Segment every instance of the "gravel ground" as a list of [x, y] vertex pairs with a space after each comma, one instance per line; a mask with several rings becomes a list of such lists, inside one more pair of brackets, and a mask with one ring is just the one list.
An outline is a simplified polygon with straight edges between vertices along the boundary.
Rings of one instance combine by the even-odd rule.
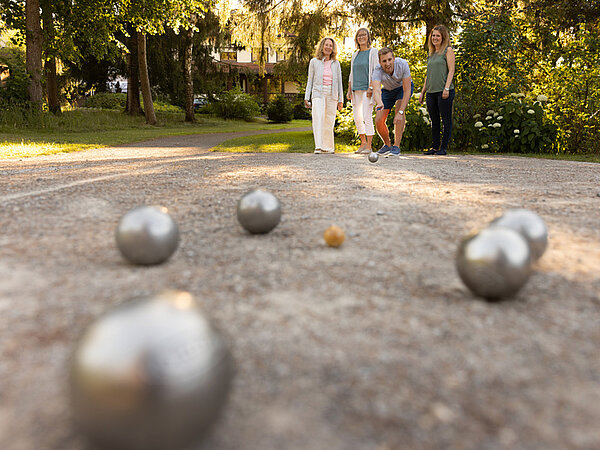
[[[600, 164], [489, 156], [403, 156], [370, 164], [364, 156], [296, 154], [229, 154], [208, 152], [210, 147], [235, 134], [169, 138], [129, 146], [0, 162], [0, 449], [86, 449], [89, 446], [72, 426], [66, 395], [68, 362], [80, 332], [105, 310], [132, 297], [174, 287], [194, 293], [230, 343], [238, 371], [224, 416], [198, 449], [477, 449], [600, 448]], [[514, 300], [490, 304], [473, 297], [460, 282], [454, 267], [454, 255], [461, 236], [484, 225], [509, 207], [527, 207], [541, 214], [550, 228], [550, 244], [530, 280]], [[121, 214], [140, 204], [166, 205], [181, 228], [182, 243], [173, 257], [162, 266], [145, 268], [125, 264], [114, 245], [114, 231]], [[235, 205], [241, 194], [258, 185], [277, 194], [284, 208], [283, 222], [267, 236], [249, 236], [235, 222]], [[320, 236], [331, 223], [343, 227], [348, 237], [340, 249], [326, 248]]]

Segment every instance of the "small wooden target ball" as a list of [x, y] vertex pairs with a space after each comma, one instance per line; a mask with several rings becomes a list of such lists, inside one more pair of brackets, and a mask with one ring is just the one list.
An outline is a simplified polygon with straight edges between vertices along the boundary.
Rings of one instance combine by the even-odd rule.
[[336, 225], [332, 225], [324, 231], [323, 237], [328, 246], [333, 247], [337, 247], [341, 246], [344, 241], [345, 237], [345, 233], [344, 233], [343, 229]]

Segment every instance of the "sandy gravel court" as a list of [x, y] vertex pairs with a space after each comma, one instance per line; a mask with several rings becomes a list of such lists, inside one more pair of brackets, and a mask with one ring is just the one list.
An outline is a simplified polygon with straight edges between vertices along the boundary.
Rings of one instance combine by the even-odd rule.
[[[66, 394], [68, 361], [81, 330], [104, 311], [135, 296], [174, 287], [193, 293], [229, 341], [238, 368], [233, 390], [223, 418], [198, 449], [324, 449], [599, 449], [600, 437], [600, 168], [598, 164], [512, 157], [478, 156], [431, 157], [412, 155], [383, 159], [373, 165], [360, 155], [210, 153], [210, 147], [235, 134], [174, 137], [127, 146], [19, 160], [0, 160], [0, 448], [9, 450], [89, 448], [72, 426]], [[460, 282], [453, 264], [459, 239], [511, 207], [527, 207], [539, 213], [549, 225], [550, 244], [529, 282], [514, 300], [490, 304], [473, 297]], [[165, 205], [179, 225], [182, 239], [179, 249], [167, 263], [154, 267], [133, 267], [122, 260], [114, 244], [114, 229], [123, 213], [143, 203]], [[283, 204], [283, 222], [267, 236], [249, 236], [235, 222], [235, 204], [244, 192], [259, 185], [274, 192]], [[320, 235], [332, 223], [346, 230], [347, 240], [339, 249], [326, 248]]]

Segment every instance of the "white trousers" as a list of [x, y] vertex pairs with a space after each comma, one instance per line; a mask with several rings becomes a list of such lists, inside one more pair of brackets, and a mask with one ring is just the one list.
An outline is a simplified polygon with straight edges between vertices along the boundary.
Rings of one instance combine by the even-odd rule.
[[353, 115], [358, 134], [361, 135], [365, 134], [372, 137], [375, 133], [373, 121], [373, 112], [374, 102], [367, 97], [367, 90], [358, 90], [352, 92], [352, 97]]
[[334, 151], [334, 125], [336, 114], [338, 100], [331, 95], [331, 86], [323, 86], [322, 98], [312, 98], [312, 123], [315, 145], [315, 149], [319, 149], [329, 151]]

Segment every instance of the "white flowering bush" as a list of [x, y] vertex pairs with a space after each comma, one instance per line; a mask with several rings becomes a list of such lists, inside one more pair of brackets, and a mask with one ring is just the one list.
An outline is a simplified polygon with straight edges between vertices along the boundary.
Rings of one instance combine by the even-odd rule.
[[531, 103], [524, 99], [524, 93], [512, 93], [508, 99], [498, 104], [494, 110], [487, 110], [485, 122], [478, 121], [473, 124], [473, 144], [478, 149], [491, 152], [514, 153], [538, 153], [550, 151], [557, 135], [557, 127], [548, 118], [544, 108], [548, 100], [546, 96], [541, 94]]

